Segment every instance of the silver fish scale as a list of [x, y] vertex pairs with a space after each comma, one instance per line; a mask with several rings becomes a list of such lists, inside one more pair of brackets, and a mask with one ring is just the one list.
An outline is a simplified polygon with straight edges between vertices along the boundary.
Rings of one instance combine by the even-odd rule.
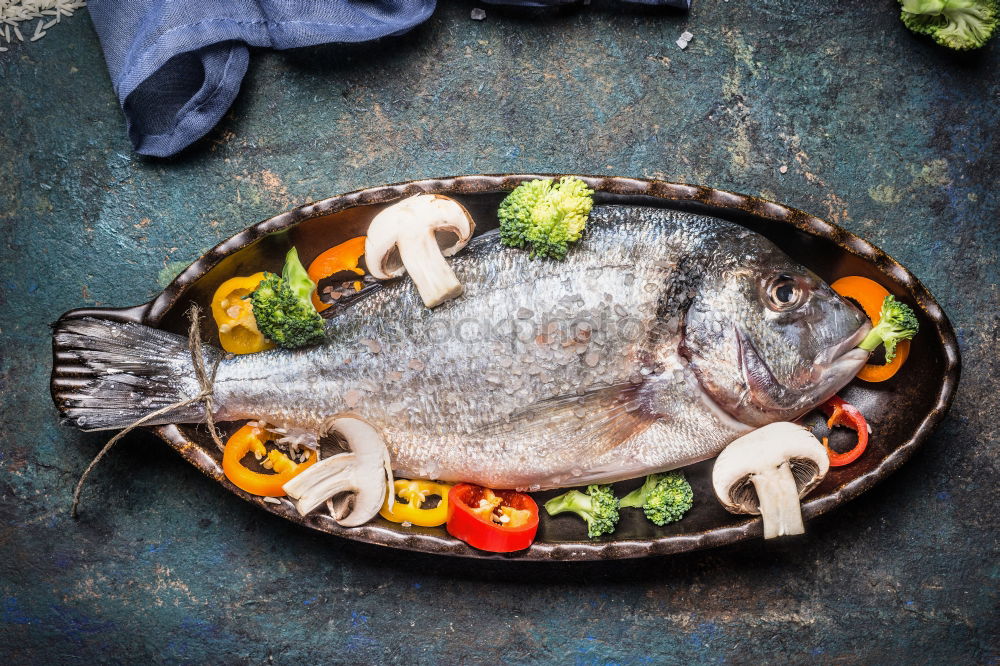
[[[732, 437], [735, 425], [712, 413], [676, 351], [686, 304], [697, 290], [705, 253], [713, 251], [718, 233], [743, 235], [751, 232], [718, 220], [676, 211], [614, 206], [594, 208], [586, 235], [563, 262], [528, 258], [528, 252], [502, 247], [495, 232], [479, 237], [450, 262], [466, 291], [463, 296], [433, 310], [426, 309], [409, 279], [395, 280], [329, 321], [329, 341], [321, 346], [292, 352], [281, 350], [235, 358], [220, 365], [215, 386], [221, 419], [260, 419], [276, 425], [319, 431], [332, 416], [349, 411], [359, 414], [383, 430], [397, 473], [416, 477], [471, 481], [499, 487], [538, 488], [626, 478], [654, 469], [673, 467], [712, 455]], [[607, 415], [594, 410], [587, 397], [625, 385], [640, 385], [655, 397], [654, 427], [634, 437], [602, 442], [600, 436], [573, 438]]]

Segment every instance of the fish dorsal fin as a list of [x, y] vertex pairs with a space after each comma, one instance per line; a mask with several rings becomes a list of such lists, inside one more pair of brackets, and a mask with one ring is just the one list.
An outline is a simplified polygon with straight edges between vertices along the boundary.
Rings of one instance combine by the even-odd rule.
[[517, 412], [507, 419], [486, 424], [476, 433], [488, 437], [508, 437], [512, 434], [539, 442], [538, 457], [577, 458], [582, 466], [590, 459], [607, 452], [649, 427], [658, 417], [647, 408], [640, 393], [641, 384], [625, 383], [592, 389], [580, 394], [562, 395], [538, 401]]

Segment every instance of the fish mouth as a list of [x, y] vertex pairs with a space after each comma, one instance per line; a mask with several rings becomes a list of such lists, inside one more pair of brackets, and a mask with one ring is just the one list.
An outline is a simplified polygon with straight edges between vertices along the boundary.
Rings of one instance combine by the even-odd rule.
[[857, 348], [871, 330], [872, 325], [866, 320], [851, 336], [841, 342], [822, 351], [814, 360], [815, 365], [825, 368], [846, 360], [855, 360], [856, 357], [867, 360], [869, 352]]
[[[869, 353], [857, 347], [871, 329], [871, 323], [865, 322], [849, 337], [823, 350], [814, 358], [812, 366], [792, 385], [783, 384], [774, 376], [749, 337], [737, 325], [736, 330], [739, 363], [746, 389], [737, 408], [740, 412], [751, 405], [766, 413], [800, 414], [834, 394], [854, 377], [867, 360]], [[749, 416], [742, 412], [738, 418], [745, 421]]]

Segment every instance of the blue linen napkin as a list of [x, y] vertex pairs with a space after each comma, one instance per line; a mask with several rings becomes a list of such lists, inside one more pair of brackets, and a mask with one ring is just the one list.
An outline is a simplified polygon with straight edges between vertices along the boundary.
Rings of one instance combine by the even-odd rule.
[[90, 0], [88, 7], [102, 46], [115, 89], [125, 115], [129, 135], [137, 153], [155, 156], [171, 156], [207, 133], [223, 116], [235, 98], [248, 65], [248, 46], [288, 49], [332, 42], [360, 42], [405, 32], [427, 19], [435, 9], [435, 0]]
[[[248, 46], [287, 49], [336, 42], [363, 42], [406, 32], [427, 19], [434, 10], [436, 0], [89, 0], [88, 8], [102, 46], [115, 90], [124, 112], [129, 136], [137, 153], [162, 157], [173, 155], [206, 134], [223, 116], [237, 95], [249, 61]], [[533, 6], [560, 4], [562, 0], [493, 0], [498, 4]], [[631, 0], [687, 8], [691, 0]]]

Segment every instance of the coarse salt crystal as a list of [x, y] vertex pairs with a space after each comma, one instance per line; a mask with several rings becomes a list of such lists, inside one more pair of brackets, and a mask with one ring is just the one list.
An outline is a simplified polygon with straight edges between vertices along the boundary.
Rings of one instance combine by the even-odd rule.
[[360, 403], [362, 396], [358, 390], [354, 389], [349, 389], [344, 395], [344, 401], [347, 407], [352, 408], [356, 407]]

